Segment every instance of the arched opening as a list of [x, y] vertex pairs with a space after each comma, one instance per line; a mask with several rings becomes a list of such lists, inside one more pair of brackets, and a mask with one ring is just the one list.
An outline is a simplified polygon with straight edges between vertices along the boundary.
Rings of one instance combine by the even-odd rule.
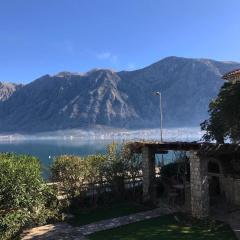
[[220, 195], [221, 191], [220, 190], [220, 184], [219, 177], [217, 176], [211, 176], [209, 183], [209, 190], [210, 198], [214, 197], [218, 197], [216, 196]]

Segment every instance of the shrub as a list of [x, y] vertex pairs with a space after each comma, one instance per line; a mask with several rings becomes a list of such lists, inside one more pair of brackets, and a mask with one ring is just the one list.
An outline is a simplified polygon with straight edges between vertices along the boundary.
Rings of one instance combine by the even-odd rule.
[[[135, 190], [137, 189], [135, 185], [136, 185], [136, 181], [140, 174], [142, 167], [142, 160], [141, 155], [137, 154], [133, 154], [130, 150], [127, 145], [121, 145], [120, 148], [117, 144], [113, 143], [108, 146], [107, 157], [107, 161], [105, 165], [105, 174], [106, 178], [112, 186], [112, 190], [116, 198], [125, 197], [126, 193], [125, 185], [124, 180], [126, 179], [131, 180], [133, 197], [134, 198], [136, 193]], [[129, 190], [128, 193], [129, 195]]]
[[58, 182], [61, 188], [68, 197], [68, 198], [72, 198], [80, 194], [84, 181], [86, 175], [85, 170], [85, 164], [83, 159], [77, 156], [69, 155], [63, 155], [55, 158], [51, 167], [52, 176], [51, 177], [52, 180]]
[[125, 167], [127, 171], [127, 176], [131, 178], [133, 182], [134, 185], [138, 177], [142, 174], [142, 155], [140, 154], [132, 153], [128, 146], [126, 145], [122, 145], [121, 151], [120, 154], [122, 160], [120, 161], [123, 161], [126, 167]]
[[45, 184], [41, 176], [41, 172], [40, 163], [38, 159], [34, 157], [25, 155], [18, 155], [11, 153], [0, 154], [0, 230], [1, 234], [0, 239], [13, 239], [23, 228], [46, 223], [48, 220], [57, 216], [57, 201], [54, 190]]
[[124, 193], [124, 178], [126, 170], [126, 166], [124, 160], [121, 158], [119, 150], [117, 144], [113, 143], [107, 146], [107, 151], [106, 160], [103, 165], [102, 168], [103, 175], [108, 183], [109, 183], [114, 197], [118, 198], [123, 197]]
[[190, 181], [190, 170], [189, 159], [185, 152], [180, 152], [182, 151], [176, 152], [178, 151], [174, 152], [175, 157], [174, 162], [169, 163], [165, 165], [161, 168], [161, 176], [163, 179], [164, 180], [168, 180], [174, 177], [176, 177], [180, 182], [185, 180]]
[[[63, 155], [55, 158], [51, 168], [52, 176], [52, 180], [57, 182], [65, 194], [67, 194], [67, 199], [71, 201], [75, 201], [80, 198], [87, 198], [90, 204], [96, 204], [101, 198], [101, 202], [111, 201], [115, 199], [120, 199], [125, 197], [125, 178], [131, 178], [133, 187], [135, 187], [135, 182], [139, 174], [141, 167], [141, 160], [137, 155], [131, 154], [128, 148], [124, 145], [120, 147], [117, 144], [113, 143], [107, 146], [107, 154], [91, 155], [84, 157], [69, 155]], [[90, 194], [86, 197], [86, 187]]]
[[[106, 155], [102, 155], [100, 154], [98, 155], [90, 155], [84, 158], [86, 167], [85, 168], [86, 175], [85, 179], [88, 184], [89, 190], [91, 191], [90, 198], [90, 204], [97, 204], [99, 196], [100, 196], [102, 192], [105, 192], [105, 186], [104, 188], [105, 181], [106, 179], [102, 170], [103, 170], [103, 166], [106, 161]], [[98, 187], [96, 189], [96, 185], [97, 183]]]

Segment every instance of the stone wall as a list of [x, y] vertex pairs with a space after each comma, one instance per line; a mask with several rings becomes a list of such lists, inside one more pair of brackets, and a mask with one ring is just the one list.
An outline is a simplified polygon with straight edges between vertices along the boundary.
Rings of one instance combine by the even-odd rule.
[[143, 201], [146, 202], [151, 202], [154, 204], [156, 201], [156, 192], [155, 173], [155, 154], [151, 149], [150, 147], [145, 147], [142, 149], [143, 161]]
[[[219, 178], [220, 189], [221, 195], [225, 197], [229, 205], [233, 205], [240, 206], [240, 176], [238, 179], [231, 177], [230, 172], [229, 174], [228, 168], [222, 166], [222, 161], [221, 163], [220, 159], [214, 158], [216, 159], [210, 158], [209, 157], [208, 161], [215, 162], [219, 165], [220, 171], [220, 173], [218, 174], [209, 172], [208, 174], [211, 176], [215, 176]], [[224, 159], [228, 164], [230, 164], [229, 161], [230, 163], [229, 159]]]
[[[227, 177], [226, 171], [223, 171], [220, 159], [211, 157], [204, 155], [200, 155], [200, 153], [196, 151], [190, 151], [189, 159], [190, 163], [190, 193], [186, 196], [190, 195], [191, 207], [191, 211], [193, 216], [199, 218], [203, 218], [209, 216], [209, 177], [210, 175], [219, 177], [219, 180], [221, 193], [225, 195], [227, 200], [231, 204], [240, 206], [240, 179], [235, 179], [231, 177]], [[143, 146], [141, 150], [142, 150], [143, 160], [143, 201], [148, 202], [156, 203], [156, 194], [155, 171], [155, 153], [153, 149], [149, 146]], [[219, 170], [215, 172], [211, 173], [208, 172], [208, 165], [209, 161], [211, 161], [219, 164]]]
[[209, 213], [209, 196], [208, 175], [208, 165], [207, 167], [208, 162], [207, 160], [197, 155], [197, 152], [191, 151], [190, 154], [190, 172], [191, 194], [191, 208], [192, 214], [194, 217], [201, 218], [207, 217]]
[[224, 194], [226, 198], [227, 201], [232, 205], [240, 206], [240, 179], [236, 179], [231, 177], [221, 176], [220, 179], [220, 185], [222, 194]]

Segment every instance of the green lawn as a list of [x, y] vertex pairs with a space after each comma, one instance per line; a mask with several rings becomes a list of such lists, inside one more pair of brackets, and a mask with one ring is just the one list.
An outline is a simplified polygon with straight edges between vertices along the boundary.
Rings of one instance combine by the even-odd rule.
[[188, 240], [192, 239], [197, 240], [236, 240], [235, 236], [229, 227], [221, 223], [217, 223], [214, 228], [214, 230], [209, 229], [210, 224], [201, 222], [190, 218], [183, 217], [182, 215], [178, 215], [179, 222], [171, 215], [165, 216], [128, 225], [114, 229], [100, 232], [87, 236], [91, 240], [151, 240]]
[[74, 218], [70, 223], [74, 225], [82, 225], [87, 224], [98, 221], [116, 217], [127, 215], [138, 212], [142, 211], [146, 211], [150, 209], [151, 208], [136, 203], [126, 202], [124, 203], [120, 203], [108, 206], [95, 208], [94, 209], [80, 210], [74, 210]]

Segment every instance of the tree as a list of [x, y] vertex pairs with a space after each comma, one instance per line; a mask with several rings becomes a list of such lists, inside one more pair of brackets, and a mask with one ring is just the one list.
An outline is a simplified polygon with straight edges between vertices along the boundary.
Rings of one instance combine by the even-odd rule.
[[210, 118], [201, 123], [201, 129], [206, 131], [203, 137], [204, 140], [209, 141], [215, 140], [219, 143], [224, 143], [224, 139], [229, 139], [235, 143], [240, 142], [240, 82], [238, 81], [234, 83], [226, 82], [221, 89], [216, 99], [210, 102], [209, 106], [209, 110]]

